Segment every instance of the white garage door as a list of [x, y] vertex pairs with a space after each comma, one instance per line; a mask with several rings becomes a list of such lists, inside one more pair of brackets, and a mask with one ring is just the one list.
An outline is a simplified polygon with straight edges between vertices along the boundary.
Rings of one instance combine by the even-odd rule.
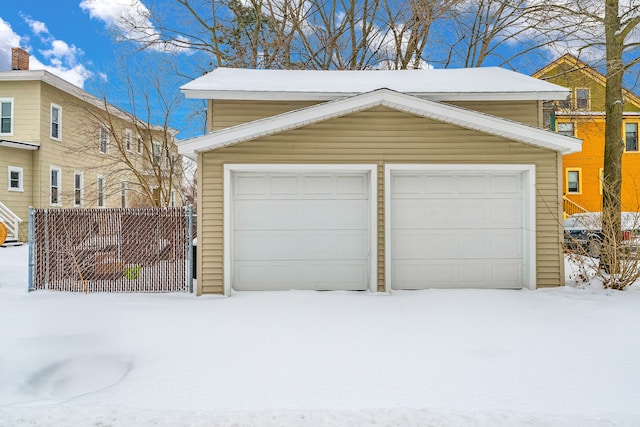
[[234, 172], [233, 176], [232, 271], [232, 287], [237, 290], [286, 290], [290, 289], [345, 290], [364, 290], [368, 288], [369, 278], [370, 203], [369, 198], [369, 174], [363, 172], [325, 173], [319, 172], [302, 173], [246, 172]]
[[391, 171], [390, 194], [391, 213], [390, 226], [391, 247], [390, 252], [390, 275], [391, 287], [396, 289], [449, 288], [522, 288], [525, 283], [525, 206], [524, 173], [519, 171], [403, 171]]

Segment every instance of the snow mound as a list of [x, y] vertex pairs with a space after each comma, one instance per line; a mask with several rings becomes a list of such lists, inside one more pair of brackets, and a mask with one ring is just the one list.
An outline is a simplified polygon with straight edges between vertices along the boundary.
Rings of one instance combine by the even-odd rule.
[[100, 355], [85, 355], [54, 363], [32, 374], [29, 378], [26, 385], [26, 392], [44, 399], [67, 400], [83, 395], [105, 389], [123, 380], [131, 370], [132, 362], [130, 358], [114, 355], [98, 354]]

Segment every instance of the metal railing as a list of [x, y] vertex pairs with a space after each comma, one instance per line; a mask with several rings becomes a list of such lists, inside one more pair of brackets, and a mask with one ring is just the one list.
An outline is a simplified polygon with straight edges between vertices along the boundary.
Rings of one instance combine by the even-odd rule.
[[564, 196], [563, 199], [563, 209], [565, 220], [568, 216], [580, 213], [584, 213], [588, 212], [588, 210]]
[[23, 220], [21, 219], [12, 211], [5, 205], [0, 201], [0, 220], [4, 223], [7, 228], [8, 233], [9, 237], [18, 238], [19, 234], [19, 227]]
[[30, 214], [30, 280], [29, 289], [80, 292], [192, 292], [192, 219], [191, 206], [181, 208], [153, 208], [79, 209], [31, 209]]

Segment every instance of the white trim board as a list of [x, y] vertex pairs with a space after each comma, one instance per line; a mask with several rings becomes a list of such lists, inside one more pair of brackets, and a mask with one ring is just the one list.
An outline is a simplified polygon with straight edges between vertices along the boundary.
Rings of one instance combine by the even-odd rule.
[[536, 288], [536, 230], [535, 165], [521, 164], [385, 164], [384, 177], [385, 201], [385, 292], [391, 292], [391, 236], [391, 193], [390, 189], [391, 175], [394, 171], [452, 171], [467, 172], [482, 171], [486, 172], [497, 171], [506, 171], [521, 172], [524, 177], [524, 231], [523, 248], [524, 270], [524, 288], [532, 290]]
[[472, 110], [420, 98], [386, 89], [380, 89], [348, 98], [320, 104], [235, 126], [179, 142], [178, 147], [179, 153], [194, 158], [195, 154], [267, 136], [359, 112], [378, 106], [383, 106], [396, 110], [504, 138], [560, 152], [564, 154], [581, 151], [581, 140], [562, 135], [539, 128]]
[[377, 165], [373, 164], [225, 164], [223, 174], [223, 216], [223, 253], [224, 259], [223, 274], [224, 296], [230, 296], [232, 292], [232, 263], [233, 259], [232, 236], [233, 225], [232, 220], [232, 173], [237, 172], [343, 172], [353, 171], [369, 173], [370, 220], [369, 289], [370, 293], [377, 291], [377, 204], [378, 197], [377, 192]]

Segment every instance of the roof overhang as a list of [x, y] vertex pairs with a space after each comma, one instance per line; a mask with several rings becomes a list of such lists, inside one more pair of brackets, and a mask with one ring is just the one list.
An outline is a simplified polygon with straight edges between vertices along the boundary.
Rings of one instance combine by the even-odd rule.
[[455, 69], [391, 70], [285, 70], [263, 69], [239, 69], [220, 67], [180, 87], [187, 98], [231, 100], [307, 100], [328, 101], [374, 91], [383, 88], [431, 100], [452, 101], [551, 100], [564, 100], [572, 93], [566, 88], [519, 73], [497, 67], [463, 68]]
[[178, 152], [194, 160], [199, 152], [208, 151], [275, 134], [366, 110], [378, 106], [382, 106], [422, 117], [427, 118], [515, 141], [556, 151], [565, 154], [581, 151], [581, 140], [517, 122], [479, 112], [386, 89], [380, 89], [374, 91], [312, 106], [220, 130], [201, 136], [184, 140], [178, 143]]
[[39, 145], [33, 143], [25, 142], [20, 142], [1, 139], [0, 140], [0, 146], [28, 150], [37, 150], [39, 149]]

